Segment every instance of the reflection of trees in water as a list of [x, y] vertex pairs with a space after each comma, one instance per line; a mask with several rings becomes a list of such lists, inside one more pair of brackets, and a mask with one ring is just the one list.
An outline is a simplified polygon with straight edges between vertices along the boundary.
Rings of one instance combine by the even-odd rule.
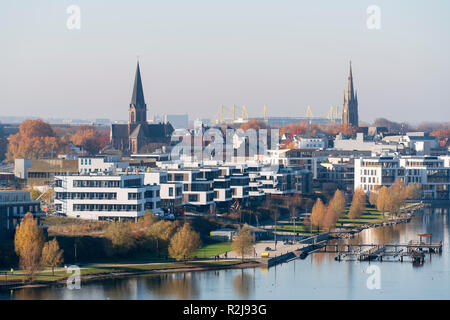
[[331, 254], [317, 252], [315, 253], [310, 254], [312, 262], [317, 266], [319, 267], [324, 263], [333, 260], [333, 255]]
[[40, 288], [26, 288], [22, 289], [18, 289], [13, 291], [13, 297], [18, 300], [30, 300], [49, 299], [58, 299], [58, 296], [54, 290], [43, 290]]
[[199, 293], [198, 280], [195, 273], [173, 273], [171, 274], [163, 274], [158, 276], [146, 277], [144, 281], [147, 290], [151, 292], [160, 297], [173, 297], [177, 299], [194, 299], [198, 297]]
[[377, 228], [373, 228], [370, 230], [372, 241], [370, 242], [373, 242], [385, 244], [391, 243], [398, 242], [400, 238], [400, 234], [404, 231], [406, 225], [405, 224], [401, 224], [401, 225], [392, 226]]
[[[135, 278], [131, 278], [127, 279], [112, 279], [112, 282], [104, 283], [103, 288], [103, 293], [105, 298], [113, 300], [136, 299], [137, 293], [137, 288], [138, 280]], [[81, 286], [81, 291], [83, 288]]]
[[241, 273], [238, 273], [233, 279], [232, 283], [235, 294], [241, 298], [246, 299], [248, 299], [253, 292], [254, 288], [254, 280], [253, 276], [247, 273], [245, 273], [243, 269], [241, 269]]

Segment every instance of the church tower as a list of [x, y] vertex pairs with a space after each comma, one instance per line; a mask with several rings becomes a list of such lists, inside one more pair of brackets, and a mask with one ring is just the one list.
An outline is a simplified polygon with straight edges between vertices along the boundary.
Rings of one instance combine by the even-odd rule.
[[139, 62], [138, 61], [136, 72], [135, 79], [132, 96], [130, 104], [129, 113], [129, 121], [130, 131], [132, 131], [137, 124], [147, 123], [147, 107], [145, 103], [142, 83], [140, 71]]
[[358, 107], [357, 94], [355, 89], [354, 91], [351, 60], [350, 62], [347, 91], [344, 93], [344, 97], [342, 113], [342, 124], [349, 124], [353, 126], [358, 127]]

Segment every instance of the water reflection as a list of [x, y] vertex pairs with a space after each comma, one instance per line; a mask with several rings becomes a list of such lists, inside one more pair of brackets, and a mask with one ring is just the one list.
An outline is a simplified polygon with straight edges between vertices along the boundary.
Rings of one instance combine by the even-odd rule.
[[237, 297], [244, 299], [248, 299], [251, 297], [254, 290], [255, 283], [254, 282], [254, 277], [246, 272], [245, 272], [242, 268], [240, 273], [234, 276], [232, 284], [233, 286], [234, 291]]
[[339, 262], [334, 260], [335, 253], [313, 253], [303, 260], [298, 260], [267, 269], [262, 268], [239, 270], [234, 269], [228, 270], [138, 276], [126, 278], [105, 280], [82, 284], [82, 290], [69, 290], [65, 288], [32, 288], [14, 291], [11, 295], [9, 290], [0, 290], [0, 299], [184, 299], [450, 299], [448, 287], [450, 280], [450, 249], [447, 245], [450, 241], [448, 210], [429, 210], [415, 216], [410, 223], [380, 228], [367, 229], [352, 239], [339, 240], [341, 244], [372, 243], [406, 243], [410, 240], [418, 240], [418, 233], [432, 233], [434, 241], [443, 240], [444, 246], [442, 255], [426, 256], [425, 263], [418, 269], [409, 262], [371, 262], [380, 267], [382, 276], [382, 290], [368, 290], [366, 282], [369, 275], [363, 271], [369, 266], [369, 262]]
[[159, 299], [184, 299], [182, 300], [191, 299], [195, 299], [199, 296], [198, 277], [201, 274], [191, 273], [176, 273], [172, 274], [166, 274], [155, 277], [146, 277], [142, 280], [146, 290], [151, 292]]

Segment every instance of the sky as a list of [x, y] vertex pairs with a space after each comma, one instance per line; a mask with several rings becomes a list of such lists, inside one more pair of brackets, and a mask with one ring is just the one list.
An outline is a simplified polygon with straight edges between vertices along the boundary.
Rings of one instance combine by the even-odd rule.
[[[314, 116], [326, 116], [331, 105], [342, 108], [343, 92], [347, 84], [349, 60], [352, 61], [354, 81], [358, 94], [360, 121], [370, 122], [379, 117], [414, 123], [425, 121], [450, 121], [450, 18], [450, 1], [362, 0], [273, 1], [229, 0], [151, 1], [77, 0], [29, 1], [3, 0], [0, 15], [0, 116], [34, 116], [60, 118], [109, 118], [115, 120], [127, 120], [137, 59], [139, 58], [149, 119], [155, 114], [189, 114], [190, 118], [217, 118], [220, 104], [229, 110], [234, 103], [239, 108], [245, 104], [249, 116], [263, 116], [263, 106], [267, 104], [269, 116], [304, 116], [309, 104]], [[368, 29], [366, 23], [370, 15], [366, 11], [371, 4], [380, 7], [380, 29]], [[80, 9], [80, 29], [69, 29], [67, 7], [77, 5]]]

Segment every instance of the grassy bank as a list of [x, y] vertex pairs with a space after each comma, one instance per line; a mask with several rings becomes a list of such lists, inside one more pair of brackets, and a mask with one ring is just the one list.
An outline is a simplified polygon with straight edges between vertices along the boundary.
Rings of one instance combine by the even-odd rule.
[[203, 246], [196, 251], [195, 254], [198, 258], [210, 258], [224, 253], [232, 250], [231, 242], [221, 242], [217, 243], [209, 244]]
[[[348, 212], [349, 208], [346, 209], [346, 213], [340, 218], [338, 220], [336, 224], [336, 228], [340, 228], [349, 229], [362, 225], [369, 224], [374, 224], [382, 222], [388, 220], [389, 218], [388, 216], [384, 216], [383, 213], [372, 207], [366, 207], [362, 215], [358, 218], [352, 219], [348, 216]], [[309, 225], [303, 224], [304, 221], [296, 222], [296, 228], [294, 229], [294, 223], [282, 223], [273, 229], [280, 231], [297, 232], [302, 235], [310, 235], [311, 233]], [[317, 234], [317, 228], [313, 228], [313, 234]]]
[[[124, 265], [114, 264], [107, 265], [97, 264], [81, 267], [81, 271], [82, 280], [96, 279], [104, 277], [115, 277], [123, 275], [134, 275], [148, 273], [178, 272], [189, 271], [195, 271], [213, 269], [224, 269], [237, 266], [242, 265], [242, 261], [233, 260], [221, 261], [190, 261], [186, 263], [182, 262], [161, 263], [139, 264], [132, 265], [128, 264]], [[66, 272], [65, 268], [57, 268], [53, 277], [51, 269], [46, 269], [36, 274], [32, 283], [27, 282], [26, 284], [51, 284], [68, 278], [71, 274]], [[3, 285], [10, 283], [17, 283], [19, 284], [25, 280], [25, 275], [20, 271], [15, 271], [12, 276], [9, 272], [6, 278], [3, 274], [4, 270], [0, 276], [0, 284]]]

